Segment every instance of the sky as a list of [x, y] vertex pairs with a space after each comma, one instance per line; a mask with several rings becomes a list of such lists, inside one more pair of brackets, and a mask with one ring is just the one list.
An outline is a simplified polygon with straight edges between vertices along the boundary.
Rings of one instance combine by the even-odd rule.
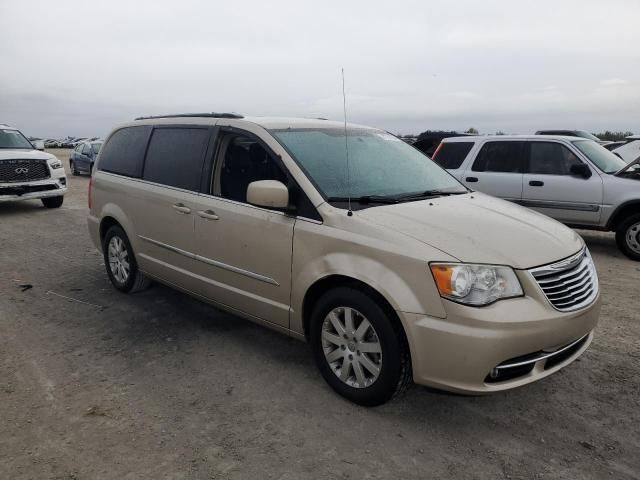
[[0, 0], [0, 120], [22, 129], [25, 134], [43, 137], [104, 136], [116, 125], [142, 115], [211, 111], [261, 115], [343, 118], [341, 68], [345, 69], [348, 120], [402, 134], [414, 134], [428, 129], [463, 130], [473, 127], [484, 133], [530, 133], [543, 128], [640, 131], [640, 0], [438, 1], [305, 1], [127, 0], [92, 1]]

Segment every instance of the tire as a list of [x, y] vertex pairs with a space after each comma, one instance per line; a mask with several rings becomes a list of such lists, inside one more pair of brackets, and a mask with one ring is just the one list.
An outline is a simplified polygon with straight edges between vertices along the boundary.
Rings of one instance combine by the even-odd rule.
[[[366, 293], [351, 287], [340, 287], [327, 292], [315, 303], [310, 320], [310, 338], [315, 359], [319, 369], [326, 382], [339, 394], [357, 404], [367, 406], [375, 406], [384, 403], [408, 388], [412, 381], [409, 349], [401, 326], [397, 318], [390, 318], [385, 309]], [[339, 331], [335, 324], [336, 317], [341, 327], [348, 327], [348, 315], [349, 309], [352, 320], [352, 332], [346, 331], [347, 337], [337, 335]], [[369, 326], [365, 326], [365, 321], [369, 321]], [[366, 352], [359, 349], [366, 348]], [[375, 371], [378, 366], [377, 377]]]
[[64, 196], [56, 196], [54, 197], [50, 197], [42, 198], [41, 200], [44, 206], [51, 209], [54, 208], [58, 208], [62, 206], [64, 198]]
[[149, 285], [150, 281], [138, 269], [134, 253], [128, 238], [123, 229], [119, 225], [114, 225], [108, 229], [103, 240], [103, 253], [106, 271], [109, 278], [114, 287], [119, 290], [126, 293], [132, 293], [143, 290]]
[[73, 176], [80, 176], [80, 174], [79, 170], [77, 170], [75, 163], [72, 161], [70, 161], [70, 168], [72, 172]]
[[635, 261], [640, 261], [640, 212], [629, 216], [620, 223], [616, 231], [616, 241], [619, 248], [626, 256]]

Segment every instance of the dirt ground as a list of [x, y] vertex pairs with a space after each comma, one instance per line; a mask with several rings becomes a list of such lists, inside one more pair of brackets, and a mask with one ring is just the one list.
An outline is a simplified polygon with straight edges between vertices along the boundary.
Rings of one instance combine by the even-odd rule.
[[[39, 201], [0, 204], [0, 479], [320, 479], [488, 478], [493, 479], [640, 479], [640, 265], [620, 255], [611, 234], [581, 232], [594, 256], [602, 283], [602, 315], [592, 346], [581, 359], [555, 375], [523, 388], [487, 397], [462, 397], [415, 386], [404, 396], [378, 408], [366, 409], [349, 403], [332, 392], [315, 368], [309, 346], [220, 311], [160, 285], [136, 295], [121, 295], [110, 286], [100, 256], [90, 242], [86, 227], [88, 177], [69, 177], [70, 191], [61, 210], [45, 210]], [[58, 150], [53, 152], [66, 161], [68, 151]]]

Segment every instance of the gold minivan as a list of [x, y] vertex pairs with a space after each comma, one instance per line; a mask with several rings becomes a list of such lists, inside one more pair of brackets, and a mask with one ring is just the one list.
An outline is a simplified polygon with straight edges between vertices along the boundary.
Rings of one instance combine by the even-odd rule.
[[152, 279], [311, 344], [320, 371], [328, 384], [344, 397], [363, 405], [381, 404], [413, 382], [460, 393], [480, 394], [504, 390], [536, 381], [568, 365], [589, 347], [599, 315], [599, 285], [593, 262], [581, 237], [560, 223], [525, 208], [468, 189], [423, 154], [392, 135], [378, 129], [317, 119], [243, 117], [235, 114], [190, 114], [143, 118], [116, 128], [108, 137], [98, 157], [90, 184], [88, 225], [94, 244], [103, 251], [107, 274], [115, 287], [124, 292], [140, 290]]

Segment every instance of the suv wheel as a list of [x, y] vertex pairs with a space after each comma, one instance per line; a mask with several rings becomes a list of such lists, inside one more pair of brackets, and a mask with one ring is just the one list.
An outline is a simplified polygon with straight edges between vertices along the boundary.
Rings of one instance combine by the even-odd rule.
[[411, 369], [409, 352], [400, 325], [388, 316], [378, 303], [361, 291], [351, 288], [337, 288], [326, 293], [318, 300], [312, 313], [310, 328], [310, 336], [316, 362], [324, 378], [337, 393], [358, 404], [369, 406], [382, 404], [409, 386], [411, 382]]
[[131, 246], [127, 236], [122, 228], [118, 226], [111, 226], [107, 232], [103, 241], [103, 250], [105, 266], [108, 276], [114, 287], [123, 292], [134, 292], [142, 290], [149, 284], [149, 280], [138, 270], [136, 260]]
[[625, 219], [618, 227], [616, 234], [616, 241], [621, 251], [628, 257], [636, 261], [640, 261], [640, 213], [638, 214], [634, 214]]
[[43, 204], [46, 208], [59, 208], [63, 204], [64, 196], [56, 196], [54, 197], [50, 197], [42, 198], [41, 200]]
[[79, 170], [77, 169], [76, 164], [72, 161], [70, 161], [70, 168], [72, 172], [73, 176], [79, 176], [80, 174]]

